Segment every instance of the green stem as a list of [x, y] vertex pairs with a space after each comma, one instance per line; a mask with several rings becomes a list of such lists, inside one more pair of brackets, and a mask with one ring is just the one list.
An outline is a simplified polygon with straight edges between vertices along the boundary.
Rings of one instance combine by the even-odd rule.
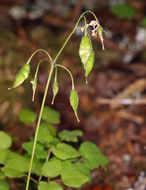
[[27, 181], [26, 188], [26, 190], [30, 189], [29, 188], [30, 178], [32, 167], [34, 156], [36, 145], [38, 134], [40, 124], [42, 116], [43, 111], [46, 98], [48, 90], [48, 89], [50, 82], [53, 72], [54, 68], [54, 66], [52, 63], [51, 67], [47, 82], [45, 90], [44, 95], [42, 102], [42, 103], [39, 116], [37, 125], [35, 135], [33, 147], [31, 158], [29, 169]]
[[83, 35], [87, 36], [87, 24], [86, 17], [84, 16], [85, 28], [85, 34]]
[[40, 65], [43, 61], [50, 61], [50, 60], [46, 58], [47, 59], [44, 59], [40, 60], [37, 66], [37, 67], [33, 81], [31, 81], [32, 85], [33, 93], [32, 97], [32, 101], [34, 101], [34, 98], [37, 85], [37, 78], [38, 72]]
[[29, 59], [28, 58], [27, 64], [29, 64], [31, 60], [36, 53], [40, 51], [44, 52], [46, 55], [47, 53], [47, 55], [52, 63], [52, 58], [51, 57], [47, 51], [43, 49], [38, 49], [33, 53], [32, 54]]
[[[45, 163], [48, 161], [51, 153], [51, 150], [49, 150], [47, 155]], [[38, 182], [39, 183], [41, 181], [42, 177], [42, 175], [40, 175]]]
[[74, 80], [72, 74], [69, 70], [69, 68], [68, 70], [65, 66], [58, 64], [57, 64], [54, 66], [60, 67], [66, 70], [69, 74], [71, 78], [72, 82], [72, 87], [73, 91], [74, 89], [75, 84], [74, 86]]

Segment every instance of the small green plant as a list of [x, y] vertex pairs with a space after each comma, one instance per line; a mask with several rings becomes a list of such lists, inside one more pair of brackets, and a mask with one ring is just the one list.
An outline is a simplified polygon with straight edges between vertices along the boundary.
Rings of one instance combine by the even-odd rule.
[[[101, 165], [102, 166], [108, 163], [107, 159], [99, 150], [93, 143], [89, 142], [82, 143], [79, 148], [79, 151], [74, 148], [63, 141], [72, 142], [77, 142], [77, 136], [82, 135], [82, 132], [78, 130], [72, 132], [68, 131], [61, 131], [56, 137], [56, 132], [50, 124], [58, 124], [59, 122], [58, 112], [54, 111], [50, 111], [50, 108], [44, 107], [47, 94], [51, 79], [54, 72], [53, 93], [52, 105], [59, 90], [59, 87], [57, 79], [58, 69], [61, 68], [68, 72], [71, 78], [72, 84], [72, 88], [70, 94], [70, 103], [73, 109], [78, 122], [80, 121], [77, 112], [78, 104], [79, 100], [77, 91], [75, 89], [74, 80], [72, 74], [69, 69], [62, 65], [57, 64], [57, 60], [60, 55], [71, 37], [75, 31], [81, 19], [84, 18], [85, 25], [80, 29], [85, 35], [82, 37], [79, 49], [79, 55], [85, 71], [86, 82], [87, 84], [87, 78], [93, 68], [94, 64], [94, 53], [91, 40], [90, 35], [87, 29], [89, 26], [92, 27], [92, 36], [97, 37], [98, 34], [102, 44], [102, 48], [104, 49], [103, 36], [103, 29], [98, 20], [95, 14], [91, 11], [85, 11], [79, 18], [74, 28], [66, 40], [58, 53], [54, 59], [52, 59], [48, 52], [43, 49], [37, 49], [30, 57], [27, 62], [20, 70], [16, 76], [16, 80], [15, 81], [10, 89], [16, 88], [24, 82], [28, 78], [30, 71], [30, 63], [33, 57], [36, 53], [40, 51], [44, 52], [47, 56], [47, 58], [40, 60], [37, 66], [34, 78], [31, 82], [33, 91], [32, 101], [34, 101], [35, 93], [37, 86], [37, 77], [39, 68], [41, 63], [46, 59], [50, 65], [50, 70], [41, 106], [40, 113], [38, 119], [34, 138], [32, 138], [29, 142], [22, 144], [23, 148], [27, 153], [24, 157], [19, 155], [13, 154], [9, 154], [13, 157], [6, 164], [3, 171], [6, 173], [10, 170], [13, 174], [13, 169], [9, 168], [15, 160], [17, 157], [19, 161], [14, 166], [14, 170], [15, 176], [10, 174], [5, 176], [12, 177], [21, 177], [25, 174], [28, 173], [26, 185], [26, 190], [28, 190], [32, 173], [40, 176], [36, 182], [39, 190], [60, 190], [63, 188], [56, 183], [51, 179], [61, 176], [62, 183], [67, 186], [78, 188], [83, 184], [91, 179], [90, 175], [89, 170], [96, 168]], [[19, 116], [20, 121], [24, 122], [27, 124], [33, 122], [36, 118], [35, 114], [29, 110], [25, 109], [26, 110], [22, 110]], [[94, 19], [88, 24], [85, 16], [87, 12], [93, 15]], [[48, 182], [41, 180], [42, 176], [48, 178]], [[48, 123], [41, 123], [41, 120], [44, 120]], [[19, 171], [15, 171], [16, 168], [19, 168]], [[18, 164], [23, 163], [22, 167]], [[47, 158], [46, 159], [45, 164], [43, 159]], [[51, 153], [53, 156], [49, 157]], [[47, 148], [48, 154], [46, 151]]]
[[[91, 181], [90, 170], [97, 168], [100, 166], [104, 166], [108, 163], [108, 159], [102, 154], [96, 145], [90, 142], [84, 142], [80, 144], [78, 142], [78, 137], [81, 137], [83, 134], [81, 130], [72, 130], [74, 131], [63, 130], [57, 133], [56, 129], [54, 128], [53, 124], [60, 124], [60, 114], [55, 110], [45, 107], [42, 116], [43, 120], [40, 126], [36, 145], [36, 149], [34, 155], [34, 159], [32, 167], [32, 171], [33, 177], [30, 178], [34, 183], [38, 190], [63, 190], [66, 186], [78, 188], [83, 184], [87, 182]], [[23, 154], [19, 154], [14, 152], [10, 150], [12, 143], [12, 139], [9, 135], [4, 132], [0, 131], [0, 163], [2, 167], [0, 169], [0, 189], [9, 190], [9, 184], [3, 179], [8, 178], [22, 178], [26, 179], [27, 174], [29, 170], [29, 165], [34, 142], [34, 136], [31, 137], [29, 141], [22, 144]], [[28, 124], [34, 123], [36, 117], [35, 113], [28, 109], [22, 109], [19, 114], [19, 118], [22, 123]], [[60, 186], [57, 182], [61, 180]], [[33, 114], [33, 118], [31, 121], [30, 119]], [[79, 144], [79, 148], [73, 148], [78, 146]]]

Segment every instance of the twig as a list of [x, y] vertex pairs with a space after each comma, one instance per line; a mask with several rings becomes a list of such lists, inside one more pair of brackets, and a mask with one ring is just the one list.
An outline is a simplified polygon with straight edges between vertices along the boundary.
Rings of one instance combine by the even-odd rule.
[[112, 105], [110, 106], [117, 105], [137, 105], [141, 104], [144, 105], [146, 104], [146, 100], [145, 98], [143, 99], [133, 99], [129, 98], [121, 99], [108, 99], [104, 98], [106, 99], [102, 98], [97, 98], [96, 101], [97, 104], [106, 105]]

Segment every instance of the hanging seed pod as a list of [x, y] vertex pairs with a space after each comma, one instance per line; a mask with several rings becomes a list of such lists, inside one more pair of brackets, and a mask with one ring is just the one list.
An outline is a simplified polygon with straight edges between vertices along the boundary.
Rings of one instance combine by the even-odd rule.
[[37, 85], [37, 80], [36, 76], [32, 82], [31, 80], [32, 88], [33, 92], [32, 101], [34, 101], [35, 94]]
[[102, 46], [103, 51], [105, 48], [104, 48], [103, 35], [103, 28], [99, 25], [97, 30], [98, 32], [98, 33]]
[[85, 71], [86, 81], [86, 85], [88, 83], [87, 80], [87, 78], [92, 69], [94, 65], [94, 52], [93, 49], [89, 57], [85, 66]]
[[90, 39], [88, 36], [83, 36], [80, 44], [79, 50], [79, 54], [82, 62], [84, 66], [85, 69], [85, 65], [91, 53], [92, 49], [92, 47]]
[[19, 71], [16, 76], [15, 82], [13, 84], [11, 88], [8, 88], [8, 90], [10, 90], [17, 87], [23, 83], [25, 79], [26, 80], [27, 79], [30, 72], [30, 66], [27, 62]]
[[54, 104], [54, 101], [59, 89], [58, 84], [58, 82], [56, 81], [54, 81], [53, 86], [53, 95], [52, 104]]
[[76, 117], [78, 122], [80, 122], [80, 121], [77, 114], [78, 102], [78, 95], [76, 91], [77, 90], [72, 89], [71, 93], [70, 94], [70, 103], [74, 111], [74, 113]]

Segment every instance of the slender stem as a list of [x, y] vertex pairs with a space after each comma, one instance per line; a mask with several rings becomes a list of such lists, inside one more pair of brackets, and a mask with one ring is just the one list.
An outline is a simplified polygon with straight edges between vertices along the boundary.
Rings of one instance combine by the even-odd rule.
[[[38, 184], [38, 181], [31, 177], [30, 178], [34, 183]], [[27, 178], [27, 174], [23, 174], [26, 176]]]
[[74, 80], [72, 74], [69, 70], [69, 68], [68, 70], [65, 66], [58, 64], [57, 64], [54, 66], [60, 67], [66, 70], [69, 74], [71, 78], [72, 82], [72, 87], [73, 91], [74, 89], [75, 84], [74, 86]]
[[85, 27], [85, 36], [87, 36], [87, 23], [86, 18], [87, 17], [83, 16], [84, 17]]
[[54, 81], [57, 82], [57, 68], [56, 66], [55, 72], [55, 76]]
[[[48, 153], [46, 158], [46, 162], [45, 160], [46, 163], [49, 159], [51, 152], [50, 148], [48, 151]], [[41, 180], [42, 178], [42, 176], [41, 174], [38, 180], [38, 184]]]
[[29, 169], [27, 181], [26, 188], [26, 190], [30, 189], [29, 188], [30, 177], [31, 173], [32, 167], [34, 156], [36, 145], [38, 134], [40, 124], [43, 111], [46, 98], [48, 90], [48, 89], [52, 75], [54, 69], [54, 65], [52, 63], [51, 67], [47, 82], [45, 90], [44, 95], [42, 102], [42, 103], [39, 116], [37, 125], [35, 135], [33, 147], [31, 159]]
[[35, 75], [33, 81], [31, 81], [32, 85], [33, 93], [32, 97], [32, 101], [34, 101], [35, 93], [37, 85], [37, 78], [38, 72], [40, 65], [43, 61], [50, 61], [50, 60], [46, 58], [47, 59], [41, 59], [38, 64], [36, 70]]
[[40, 51], [44, 52], [46, 55], [47, 53], [47, 55], [52, 63], [52, 58], [51, 57], [47, 51], [43, 49], [38, 49], [33, 53], [32, 54], [29, 59], [28, 58], [27, 64], [29, 64], [31, 60], [36, 53]]

